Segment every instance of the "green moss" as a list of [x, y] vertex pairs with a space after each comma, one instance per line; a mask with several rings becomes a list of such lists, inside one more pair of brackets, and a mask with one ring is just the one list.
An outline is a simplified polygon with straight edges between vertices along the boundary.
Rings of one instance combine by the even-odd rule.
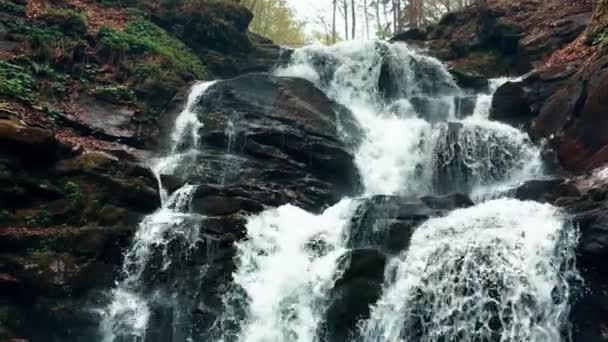
[[585, 33], [587, 37], [587, 44], [594, 45], [598, 45], [603, 44], [608, 35], [608, 1], [601, 1], [596, 5], [593, 16], [587, 28]]
[[42, 13], [40, 19], [52, 25], [55, 25], [61, 29], [64, 34], [71, 35], [78, 35], [86, 32], [88, 23], [86, 17], [83, 13], [68, 9], [59, 9], [51, 8]]
[[74, 182], [69, 181], [65, 184], [64, 188], [67, 193], [69, 198], [76, 201], [81, 199], [83, 196], [82, 190], [78, 184]]
[[0, 96], [8, 97], [22, 101], [26, 103], [31, 103], [33, 100], [32, 92], [34, 87], [34, 80], [31, 75], [26, 72], [25, 68], [20, 66], [3, 61], [0, 61]]
[[592, 46], [599, 45], [603, 45], [608, 37], [608, 31], [601, 31], [593, 36], [588, 40]]
[[121, 85], [113, 84], [115, 85], [106, 85], [98, 86], [92, 89], [89, 93], [94, 96], [100, 99], [113, 103], [130, 103], [135, 101], [135, 95], [133, 91], [129, 88], [125, 86]]
[[24, 5], [16, 3], [12, 1], [8, 0], [0, 0], [0, 11], [18, 15], [25, 15], [26, 13], [26, 8]]
[[6, 24], [13, 35], [22, 36], [22, 40], [26, 41], [32, 52], [32, 58], [47, 61], [59, 61], [66, 58], [71, 60], [78, 49], [82, 47], [86, 46], [86, 42], [80, 36], [69, 36], [63, 33], [61, 29], [55, 25], [45, 25], [37, 26], [23, 20], [16, 20]]
[[100, 28], [98, 35], [102, 49], [109, 55], [145, 55], [155, 55], [169, 68], [186, 78], [193, 79], [202, 78], [204, 74], [204, 69], [202, 64], [195, 54], [182, 43], [170, 35], [160, 27], [144, 19], [138, 19], [128, 24], [124, 31], [120, 31], [107, 27]]
[[46, 210], [40, 210], [33, 215], [24, 217], [24, 220], [27, 225], [32, 227], [47, 226], [51, 224], [52, 220], [52, 216], [50, 212]]

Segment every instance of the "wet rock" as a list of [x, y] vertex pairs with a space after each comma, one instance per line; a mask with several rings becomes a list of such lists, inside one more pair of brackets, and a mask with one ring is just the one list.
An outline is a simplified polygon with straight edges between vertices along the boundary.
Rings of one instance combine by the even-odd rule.
[[125, 206], [146, 212], [160, 207], [160, 197], [156, 178], [149, 168], [144, 167], [140, 164], [119, 159], [105, 152], [88, 152], [76, 157], [60, 161], [54, 167], [57, 175], [96, 180], [92, 185], [96, 183], [100, 184], [94, 191], [98, 197], [106, 197], [110, 202], [119, 206]]
[[455, 107], [455, 113], [456, 117], [460, 118], [464, 118], [473, 114], [477, 105], [477, 96], [466, 96], [462, 97], [454, 97]]
[[530, 101], [527, 89], [520, 84], [511, 82], [508, 82], [496, 90], [492, 102], [492, 106], [490, 114], [490, 119], [499, 121], [514, 125], [522, 124], [532, 119], [532, 113], [529, 106]]
[[369, 318], [370, 306], [380, 298], [384, 279], [384, 271], [387, 260], [383, 253], [374, 249], [356, 249], [344, 255], [340, 263], [345, 270], [341, 277], [337, 280], [330, 293], [331, 304], [327, 312], [322, 334], [326, 335], [330, 341], [353, 341], [357, 335], [356, 323]]
[[35, 126], [19, 120], [13, 117], [3, 116], [0, 112], [0, 153], [18, 156], [22, 161], [31, 163], [34, 162], [48, 162], [57, 158], [57, 142], [52, 131], [41, 126]]
[[567, 182], [567, 180], [563, 178], [553, 178], [555, 179], [537, 180], [528, 181], [512, 191], [513, 197], [524, 201], [533, 201], [554, 203], [559, 197], [577, 196], [581, 194], [573, 183]]
[[388, 254], [398, 253], [406, 249], [412, 234], [417, 226], [432, 217], [440, 216], [451, 210], [468, 207], [473, 204], [466, 195], [458, 194], [451, 194], [443, 196], [427, 196], [420, 198], [412, 198], [380, 195], [361, 200], [361, 203], [356, 210], [351, 223], [351, 233], [348, 244], [352, 248], [376, 248]]
[[450, 194], [442, 196], [428, 196], [422, 197], [419, 199], [429, 207], [436, 210], [449, 210], [447, 211], [463, 208], [467, 208], [473, 206], [474, 204], [469, 197], [463, 194], [457, 193]]
[[198, 55], [210, 72], [219, 78], [228, 78], [250, 72], [267, 72], [274, 66], [281, 52], [281, 48], [268, 39], [248, 31], [248, 26], [252, 19], [252, 13], [245, 7], [235, 2], [205, 2], [194, 5], [195, 11], [191, 5], [170, 3], [162, 4], [151, 8], [153, 20], [159, 25], [176, 36]]
[[574, 213], [574, 222], [578, 225], [581, 235], [577, 251], [577, 261], [578, 267], [582, 274], [585, 284], [585, 288], [578, 291], [578, 295], [572, 309], [571, 320], [574, 327], [574, 341], [605, 341], [604, 334], [605, 315], [608, 311], [608, 298], [606, 294], [608, 287], [608, 280], [604, 261], [608, 254], [608, 209], [605, 203], [605, 195], [595, 192], [572, 201], [569, 210]]
[[412, 105], [418, 114], [418, 116], [432, 123], [443, 122], [447, 121], [450, 115], [450, 112], [453, 105], [453, 98], [447, 98], [423, 97], [417, 96], [409, 99]]
[[517, 2], [495, 1], [479, 3], [445, 15], [439, 22], [426, 28], [424, 36], [407, 33], [397, 35], [393, 40], [404, 41], [426, 48], [432, 54], [460, 69], [477, 73], [487, 78], [508, 75], [521, 75], [531, 70], [535, 64], [576, 39], [585, 29], [590, 20], [594, 5], [591, 1], [568, 2], [559, 0], [551, 0], [539, 3], [533, 2]]
[[461, 88], [469, 90], [476, 92], [485, 92], [489, 91], [489, 83], [488, 79], [478, 74], [472, 73], [462, 70], [458, 68], [450, 68], [450, 73], [454, 78], [456, 82]]
[[73, 101], [77, 109], [77, 113], [61, 113], [62, 117], [76, 127], [89, 133], [96, 134], [101, 137], [113, 140], [130, 142], [133, 143], [137, 135], [136, 126], [133, 121], [136, 111], [127, 106], [114, 104], [86, 95], [75, 95]]
[[378, 91], [383, 98], [389, 101], [403, 98], [407, 98], [411, 96], [411, 85], [403, 82], [402, 76], [404, 67], [408, 68], [412, 82], [415, 82], [417, 89], [415, 95], [419, 98], [435, 98], [446, 96], [454, 95], [458, 93], [458, 87], [451, 75], [439, 67], [435, 59], [424, 56], [412, 54], [405, 61], [402, 56], [395, 56], [392, 51], [381, 45], [377, 45], [384, 57], [383, 58], [380, 73], [378, 80]]
[[208, 167], [213, 170], [190, 175], [189, 181], [194, 184], [217, 184], [226, 191], [272, 206], [291, 203], [316, 211], [339, 200], [342, 196], [355, 193], [359, 187], [359, 175], [353, 159], [353, 154], [361, 136], [360, 129], [352, 115], [347, 109], [331, 101], [308, 81], [292, 78], [280, 78], [263, 74], [252, 74], [216, 83], [210, 88], [199, 102], [197, 111], [204, 126], [200, 131], [202, 156], [200, 165]]
[[556, 151], [560, 163], [565, 170], [577, 173], [589, 171], [604, 164], [608, 161], [608, 143], [605, 132], [608, 127], [603, 114], [607, 106], [606, 99], [606, 88], [608, 84], [608, 74], [605, 69], [608, 59], [598, 56], [586, 65], [576, 73], [569, 71], [564, 72], [565, 81], [560, 80], [558, 89], [543, 103], [539, 114], [530, 127], [530, 133], [537, 139], [545, 139], [549, 142], [549, 146]]
[[581, 82], [573, 82], [566, 87], [559, 90], [546, 100], [538, 116], [534, 121], [530, 130], [532, 135], [536, 137], [548, 137], [559, 132], [568, 124], [571, 115], [580, 108], [580, 101], [584, 99], [584, 84]]
[[421, 29], [415, 28], [413, 28], [400, 33], [399, 33], [392, 38], [391, 41], [414, 41], [425, 40], [427, 37], [427, 32]]

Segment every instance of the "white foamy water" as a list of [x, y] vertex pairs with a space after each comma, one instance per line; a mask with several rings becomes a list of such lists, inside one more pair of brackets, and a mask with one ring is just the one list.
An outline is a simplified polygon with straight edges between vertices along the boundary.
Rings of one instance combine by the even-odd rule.
[[568, 276], [576, 276], [572, 250], [577, 238], [575, 230], [567, 226], [561, 213], [550, 205], [507, 199], [500, 199], [487, 202], [468, 209], [457, 210], [445, 217], [429, 220], [414, 232], [409, 250], [391, 260], [386, 270], [387, 280], [383, 296], [373, 308], [371, 318], [360, 325], [364, 341], [543, 341], [561, 341], [563, 325], [568, 317], [569, 291]]
[[[456, 120], [455, 99], [462, 94], [445, 68], [437, 61], [409, 50], [407, 46], [373, 42], [349, 42], [330, 47], [308, 47], [295, 51], [290, 64], [277, 70], [277, 75], [307, 78], [334, 100], [349, 108], [363, 129], [364, 136], [355, 156], [364, 187], [364, 195], [385, 194], [417, 195], [439, 191], [436, 179], [456, 175], [452, 182], [466, 183], [465, 190], [484, 189], [499, 183], [525, 179], [543, 172], [538, 152], [523, 133], [512, 127], [487, 120], [492, 95], [478, 99], [473, 116]], [[557, 270], [548, 270], [554, 264], [551, 258], [540, 264], [540, 259], [554, 254], [563, 221], [560, 215], [551, 207], [509, 200], [501, 200], [454, 213], [447, 218], [430, 221], [418, 230], [411, 247], [392, 262], [387, 272], [387, 284], [383, 298], [363, 331], [363, 341], [419, 341], [400, 333], [409, 318], [400, 314], [410, 309], [403, 283], [413, 283], [409, 277], [425, 277], [423, 272], [431, 267], [430, 263], [437, 262], [439, 267], [454, 267], [454, 274], [465, 271], [459, 268], [458, 258], [468, 259], [467, 246], [487, 255], [487, 265], [482, 264], [483, 255], [465, 266], [470, 270], [477, 262], [481, 268], [471, 270], [469, 280], [484, 284], [483, 272], [502, 269], [511, 283], [496, 284], [496, 289], [480, 288], [479, 298], [486, 296], [483, 291], [512, 291], [501, 286], [521, 286], [541, 307], [526, 306], [515, 310], [513, 321], [521, 319], [529, 322], [513, 323], [513, 328], [529, 329], [520, 336], [537, 336], [532, 317], [537, 314], [552, 316], [539, 324], [537, 329], [552, 328], [548, 335], [555, 338], [567, 306], [567, 300], [554, 305], [548, 300], [552, 291], [563, 290]], [[250, 219], [247, 226], [248, 238], [238, 245], [238, 269], [234, 275], [234, 285], [240, 290], [236, 306], [244, 311], [237, 334], [225, 337], [222, 341], [292, 341], [305, 342], [322, 340], [319, 329], [327, 309], [329, 292], [342, 270], [338, 266], [339, 257], [346, 252], [345, 242], [349, 234], [349, 218], [354, 208], [351, 200], [346, 199], [318, 216], [290, 206], [270, 210]], [[450, 287], [449, 280], [439, 279], [429, 314], [445, 315], [444, 310], [469, 309], [461, 302], [446, 304], [449, 308], [439, 307], [450, 295], [439, 290], [440, 286]], [[432, 326], [433, 336], [425, 341], [459, 341], [464, 322], [452, 331], [446, 317], [445, 326]], [[392, 99], [379, 91], [378, 82], [385, 67], [394, 78], [389, 83]], [[401, 258], [406, 259], [411, 253], [416, 262], [413, 275], [399, 267]], [[492, 256], [493, 246], [513, 255], [513, 259], [501, 262]], [[448, 246], [452, 238], [458, 242], [451, 254], [442, 255], [438, 246]], [[459, 125], [456, 131], [447, 131], [447, 120]], [[475, 326], [478, 316], [471, 316], [467, 324]], [[492, 92], [504, 81], [492, 81]], [[437, 239], [429, 247], [423, 244], [426, 239]], [[539, 228], [527, 239], [525, 231]], [[512, 302], [505, 298], [500, 304], [508, 307]], [[512, 334], [510, 326], [504, 329], [506, 337]], [[424, 258], [425, 253], [434, 254], [436, 259]], [[518, 292], [504, 295], [512, 300]], [[465, 339], [461, 341], [480, 341], [484, 339]], [[512, 209], [503, 214], [499, 209]], [[470, 299], [453, 297], [464, 302]], [[520, 311], [529, 311], [528, 317]]]
[[[532, 145], [526, 134], [510, 126], [488, 120], [492, 94], [480, 94], [472, 114], [462, 118], [455, 104], [469, 96], [459, 89], [445, 67], [436, 60], [409, 49], [406, 45], [371, 42], [344, 42], [332, 47], [310, 46], [295, 51], [289, 64], [276, 71], [276, 75], [307, 78], [332, 99], [350, 109], [364, 133], [354, 155], [364, 186], [362, 197], [380, 194], [414, 196], [462, 191], [475, 197], [481, 204], [427, 221], [414, 232], [409, 248], [398, 255], [391, 255], [380, 301], [372, 304], [371, 318], [351, 328], [364, 341], [451, 341], [561, 341], [568, 309], [568, 276], [575, 273], [571, 249], [576, 242], [575, 230], [569, 228], [560, 212], [549, 205], [505, 199], [483, 202], [499, 189], [543, 174], [539, 149]], [[348, 251], [351, 220], [360, 201], [346, 198], [321, 213], [310, 213], [290, 205], [269, 209], [247, 220], [247, 237], [236, 244], [236, 266], [231, 283], [223, 295], [224, 305], [208, 336], [223, 342], [312, 342], [328, 340], [322, 331], [333, 285], [343, 272], [341, 259]], [[172, 292], [147, 291], [150, 257], [162, 254], [160, 270], [170, 270], [174, 258], [164, 256], [168, 244], [178, 238], [181, 249], [187, 249], [198, 240], [198, 229], [187, 223], [198, 218], [188, 213], [189, 197], [195, 188], [187, 185], [167, 199], [163, 208], [143, 221], [127, 257], [124, 280], [116, 286], [104, 323], [105, 341], [170, 342], [145, 336], [151, 321], [151, 303]], [[177, 120], [171, 153], [158, 163], [155, 172], [173, 174], [196, 161], [199, 125], [193, 106], [209, 84], [194, 87], [184, 111]], [[492, 80], [491, 93], [507, 79]], [[235, 133], [228, 124], [226, 134], [230, 145]], [[185, 334], [173, 333], [173, 341], [182, 342]], [[175, 317], [173, 329], [183, 321]]]
[[[184, 168], [194, 161], [198, 145], [198, 131], [202, 126], [195, 113], [196, 102], [214, 82], [206, 82], [194, 85], [189, 94], [185, 108], [177, 117], [171, 140], [170, 153], [154, 161], [152, 168], [159, 182], [162, 207], [154, 213], [144, 218], [136, 232], [131, 245], [126, 253], [122, 273], [122, 278], [111, 292], [111, 301], [107, 308], [102, 310], [101, 335], [104, 342], [119, 341], [145, 341], [151, 314], [150, 302], [162, 300], [169, 302], [170, 298], [153, 298], [172, 295], [151, 291], [146, 288], [148, 279], [175, 266], [170, 244], [177, 242], [185, 249], [192, 249], [199, 239], [199, 229], [203, 218], [199, 215], [190, 213], [190, 202], [197, 186], [187, 184], [169, 195], [162, 185], [160, 174], [172, 174], [180, 168]], [[179, 317], [175, 317], [174, 322], [179, 323]], [[177, 303], [170, 303], [167, 305], [177, 305]], [[161, 264], [157, 265], [159, 259]]]
[[171, 267], [172, 260], [169, 256], [169, 243], [178, 239], [185, 241], [184, 248], [192, 248], [198, 240], [199, 228], [202, 218], [188, 212], [190, 200], [197, 187], [186, 185], [174, 193], [166, 202], [162, 208], [142, 221], [133, 239], [133, 244], [126, 253], [123, 268], [124, 277], [111, 293], [112, 299], [110, 305], [103, 311], [102, 332], [104, 342], [114, 341], [119, 338], [127, 338], [135, 341], [144, 340], [151, 312], [148, 302], [151, 298], [151, 294], [144, 291], [146, 272], [152, 258], [158, 253], [164, 256], [161, 265], [155, 272], [166, 270]]
[[[416, 53], [404, 44], [388, 44], [374, 41], [341, 43], [331, 47], [319, 46], [306, 47], [295, 51], [290, 64], [277, 70], [278, 75], [304, 78], [314, 83], [336, 101], [348, 107], [362, 126], [365, 135], [356, 157], [366, 194], [425, 194], [434, 192], [433, 178], [447, 161], [438, 162], [435, 151], [442, 149], [459, 150], [457, 154], [451, 152], [450, 159], [459, 158], [458, 163], [465, 165], [472, 180], [471, 188], [482, 187], [481, 192], [493, 183], [504, 182], [512, 184], [525, 179], [531, 179], [542, 174], [542, 165], [539, 149], [532, 145], [526, 134], [510, 126], [488, 120], [492, 93], [510, 79], [504, 78], [490, 80], [490, 94], [479, 94], [473, 115], [460, 119], [456, 119], [454, 100], [465, 95], [457, 86], [446, 68], [435, 59]], [[441, 139], [447, 121], [459, 123], [464, 127], [455, 142]], [[390, 99], [384, 101], [378, 85], [383, 68], [389, 72], [392, 80], [384, 82], [389, 92], [394, 93]], [[416, 111], [415, 101], [424, 112]]]
[[328, 300], [327, 295], [338, 274], [337, 261], [346, 251], [344, 236], [356, 204], [349, 200], [344, 200], [319, 215], [314, 215], [290, 205], [267, 211], [249, 221], [247, 225], [248, 239], [238, 244], [239, 257], [238, 270], [234, 275], [234, 280], [245, 292], [248, 299], [246, 319], [241, 322], [241, 334], [239, 340], [250, 342], [281, 341], [312, 341], [316, 339], [318, 326], [321, 321]]

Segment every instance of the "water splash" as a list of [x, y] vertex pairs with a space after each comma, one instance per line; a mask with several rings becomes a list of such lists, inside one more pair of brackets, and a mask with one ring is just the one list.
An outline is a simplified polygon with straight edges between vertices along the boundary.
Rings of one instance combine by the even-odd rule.
[[[180, 305], [183, 298], [174, 295], [175, 289], [165, 289], [155, 280], [163, 275], [175, 275], [180, 267], [180, 261], [188, 257], [199, 241], [199, 232], [203, 217], [190, 212], [190, 203], [197, 187], [187, 184], [169, 195], [162, 185], [161, 175], [173, 174], [195, 162], [198, 151], [198, 131], [202, 126], [195, 112], [197, 101], [214, 82], [208, 82], [193, 85], [184, 110], [178, 115], [171, 138], [170, 153], [166, 156], [155, 160], [152, 169], [160, 183], [162, 208], [143, 219], [135, 234], [132, 244], [126, 252], [122, 272], [122, 277], [110, 294], [111, 300], [109, 306], [102, 310], [101, 335], [104, 342], [121, 340], [136, 341], [144, 341], [150, 329], [149, 325], [153, 307], [165, 306], [171, 309]], [[172, 310], [173, 336], [180, 337], [188, 334], [180, 330], [180, 322], [186, 319], [180, 310]]]
[[[484, 203], [427, 222], [415, 231], [410, 248], [393, 259], [387, 268], [384, 292], [368, 321], [359, 323], [363, 341], [547, 341], [558, 340], [568, 309], [567, 277], [574, 272], [571, 249], [576, 239], [573, 229], [568, 229], [561, 214], [550, 206], [504, 199]], [[478, 96], [473, 116], [459, 119], [456, 103], [465, 96], [442, 63], [416, 52], [405, 45], [380, 42], [345, 42], [332, 47], [310, 46], [295, 51], [290, 64], [276, 71], [277, 75], [307, 78], [331, 98], [347, 107], [363, 127], [363, 137], [355, 157], [362, 179], [364, 196], [379, 194], [412, 196], [451, 191], [454, 184], [463, 185], [459, 190], [471, 193], [493, 191], [493, 187], [542, 174], [540, 154], [523, 133], [515, 128], [488, 120], [491, 95]], [[348, 252], [351, 216], [355, 213], [357, 200], [345, 199], [318, 215], [288, 205], [268, 210], [248, 219], [247, 238], [237, 243], [236, 270], [224, 300], [223, 313], [205, 335], [207, 340], [253, 342], [318, 341], [331, 289], [344, 270], [339, 260]], [[179, 316], [185, 310], [175, 310], [171, 327], [152, 327], [153, 305], [165, 298], [169, 307], [192, 308], [186, 297], [175, 294], [189, 286], [199, 286], [203, 269], [193, 272], [190, 267], [175, 275], [192, 281], [175, 280], [172, 291], [155, 289], [148, 275], [172, 270], [170, 253], [163, 247], [178, 237], [177, 248], [187, 252], [176, 257], [188, 259], [187, 250], [197, 243], [199, 222], [188, 211], [187, 189], [183, 188], [167, 199], [163, 208], [143, 222], [125, 267], [126, 279], [117, 286], [104, 325], [110, 340], [187, 341], [188, 318]], [[155, 170], [171, 174], [192, 166], [196, 159], [200, 124], [193, 113], [197, 100], [209, 85], [193, 89], [186, 108], [177, 120], [172, 153], [160, 161]], [[161, 264], [151, 269], [149, 250], [161, 254]], [[229, 124], [226, 133], [229, 157], [234, 132]], [[174, 331], [150, 337], [149, 329], [165, 329]], [[492, 81], [491, 93], [504, 81]]]
[[487, 202], [468, 209], [457, 210], [445, 217], [430, 220], [417, 229], [412, 237], [410, 249], [392, 260], [386, 270], [387, 282], [383, 296], [373, 309], [372, 318], [362, 324], [362, 336], [364, 341], [463, 341], [561, 341], [563, 327], [569, 313], [569, 279], [577, 276], [573, 250], [577, 241], [576, 230], [567, 225], [562, 214], [552, 206], [506, 199]]
[[245, 317], [226, 317], [237, 320], [239, 336], [229, 340], [236, 340], [249, 342], [280, 341], [315, 341], [317, 333], [317, 329], [328, 303], [327, 295], [338, 275], [337, 261], [346, 251], [344, 235], [347, 230], [356, 203], [348, 199], [340, 202], [320, 215], [313, 215], [301, 209], [288, 205], [267, 211], [251, 219], [247, 224], [248, 238], [237, 244], [238, 252], [238, 269], [234, 276], [234, 283], [243, 291], [233, 293], [233, 298], [228, 299], [233, 307], [238, 306], [245, 309]]
[[[112, 300], [107, 309], [103, 312], [102, 333], [104, 342], [110, 342], [120, 338], [125, 338], [136, 341], [145, 339], [149, 320], [151, 315], [150, 300], [151, 293], [146, 290], [147, 278], [154, 277], [154, 273], [168, 270], [172, 265], [174, 259], [171, 254], [171, 242], [180, 241], [184, 249], [193, 248], [198, 240], [198, 231], [202, 218], [188, 213], [189, 205], [196, 186], [187, 185], [174, 192], [162, 208], [142, 221], [133, 239], [133, 244], [126, 253], [123, 268], [123, 277], [111, 294]], [[159, 265], [152, 264], [159, 261]]]
[[[539, 150], [530, 142], [525, 133], [507, 125], [488, 120], [492, 94], [509, 78], [490, 79], [490, 93], [479, 95], [472, 116], [458, 119], [455, 105], [465, 94], [460, 90], [446, 68], [436, 59], [419, 54], [404, 44], [391, 44], [373, 41], [359, 42], [344, 42], [331, 47], [319, 46], [306, 47], [295, 51], [290, 64], [277, 70], [277, 75], [301, 77], [313, 82], [333, 99], [349, 108], [364, 129], [364, 140], [355, 156], [366, 194], [423, 194], [454, 191], [482, 193], [493, 183], [513, 184], [542, 175], [542, 164]], [[462, 127], [457, 134], [449, 135], [447, 122], [453, 122]], [[446, 174], [447, 167], [454, 177], [438, 183]], [[443, 184], [458, 184], [465, 181], [462, 187], [450, 187]]]

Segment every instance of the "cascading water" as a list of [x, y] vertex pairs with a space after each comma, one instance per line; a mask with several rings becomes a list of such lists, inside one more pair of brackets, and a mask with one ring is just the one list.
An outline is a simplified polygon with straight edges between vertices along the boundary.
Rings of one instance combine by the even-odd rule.
[[[573, 272], [570, 248], [575, 241], [575, 237], [560, 238], [566, 226], [557, 210], [547, 205], [500, 199], [429, 221], [416, 231], [409, 249], [392, 261], [387, 269], [385, 292], [368, 322], [360, 322], [363, 341], [558, 341], [568, 309], [568, 287], [559, 270]], [[303, 77], [314, 83], [333, 99], [347, 106], [365, 129], [365, 138], [356, 155], [366, 195], [383, 194], [410, 195], [458, 190], [467, 192], [502, 182], [514, 182], [540, 175], [542, 171], [539, 153], [523, 133], [512, 127], [487, 120], [491, 95], [481, 95], [471, 118], [458, 119], [454, 102], [463, 95], [441, 63], [410, 50], [404, 45], [365, 42], [340, 44], [333, 47], [309, 47], [295, 51], [291, 64], [276, 71], [278, 75]], [[315, 341], [327, 339], [320, 329], [328, 306], [330, 289], [343, 270], [339, 266], [339, 256], [345, 253], [349, 233], [348, 218], [354, 205], [352, 200], [347, 198], [318, 217], [289, 206], [265, 212], [249, 221], [247, 241], [238, 244], [238, 269], [234, 277], [234, 285], [241, 290], [238, 305], [245, 313], [235, 334], [225, 339], [243, 341]], [[387, 71], [395, 77], [379, 90], [378, 83]]]
[[370, 319], [362, 323], [363, 341], [546, 341], [561, 341], [564, 321], [568, 318], [569, 277], [576, 277], [572, 247], [576, 242], [575, 229], [566, 229], [562, 215], [553, 207], [532, 202], [522, 202], [510, 199], [489, 201], [472, 208], [454, 211], [446, 217], [431, 219], [417, 229], [412, 237], [409, 249], [392, 260], [386, 270], [387, 282], [383, 296], [375, 306]]
[[[161, 174], [172, 174], [181, 169], [188, 169], [195, 160], [198, 142], [198, 131], [201, 126], [193, 110], [198, 99], [214, 82], [196, 84], [192, 89], [185, 108], [176, 119], [175, 127], [171, 139], [171, 147], [168, 155], [155, 161], [152, 168], [160, 181], [162, 208], [142, 220], [125, 257], [122, 279], [111, 293], [111, 303], [102, 313], [101, 335], [104, 342], [117, 341], [143, 341], [151, 334], [158, 336], [173, 336], [175, 340], [184, 340], [188, 334], [188, 319], [181, 310], [171, 310], [182, 306], [185, 299], [174, 291], [180, 286], [193, 286], [200, 278], [199, 274], [204, 272], [204, 265], [199, 266], [192, 274], [180, 274], [181, 260], [191, 258], [191, 253], [199, 240], [199, 229], [204, 217], [190, 212], [190, 202], [197, 186], [186, 184], [169, 196], [162, 185]], [[152, 332], [149, 326], [150, 319], [162, 307], [168, 308], [172, 315], [172, 327], [157, 327], [161, 329], [171, 328], [171, 333]], [[164, 277], [184, 278], [189, 280], [180, 284], [176, 281], [173, 288], [168, 289], [154, 286], [155, 279]]]
[[[569, 301], [568, 278], [576, 276], [571, 249], [576, 242], [576, 230], [569, 226], [559, 211], [551, 206], [503, 198], [482, 202], [500, 186], [508, 187], [543, 174], [540, 153], [524, 133], [510, 126], [488, 120], [492, 93], [503, 80], [492, 81], [490, 94], [471, 95], [460, 89], [442, 64], [403, 45], [380, 42], [345, 42], [332, 47], [307, 47], [294, 51], [289, 64], [276, 69], [276, 75], [307, 78], [332, 99], [350, 109], [364, 131], [355, 156], [363, 186], [362, 199], [377, 194], [411, 197], [462, 191], [482, 203], [427, 221], [415, 230], [407, 249], [389, 256], [381, 298], [373, 305], [370, 317], [351, 327], [351, 340], [372, 341], [560, 341], [566, 336]], [[236, 244], [236, 270], [223, 299], [223, 309], [204, 340], [231, 342], [335, 341], [324, 331], [333, 286], [345, 271], [353, 218], [362, 200], [346, 198], [322, 213], [310, 213], [291, 205], [270, 209], [250, 218], [246, 225], [247, 237]], [[151, 308], [161, 306], [160, 298], [177, 298], [164, 306], [188, 305], [178, 292], [186, 286], [200, 286], [199, 274], [189, 275], [172, 289], [154, 287], [148, 277], [159, 269], [170, 269], [171, 253], [167, 246], [178, 237], [178, 257], [188, 258], [189, 246], [197, 243], [201, 217], [188, 213], [188, 199], [194, 187], [187, 185], [164, 200], [163, 208], [143, 221], [127, 256], [124, 279], [117, 285], [103, 325], [107, 341], [198, 341], [181, 332], [149, 338]], [[171, 153], [157, 164], [157, 173], [179, 173], [193, 166], [199, 123], [190, 109], [209, 84], [193, 88], [187, 108], [178, 119]], [[187, 330], [188, 318], [174, 317], [172, 330]], [[227, 163], [230, 159], [234, 126], [228, 124], [225, 134], [228, 139]], [[163, 262], [155, 268], [150, 253], [161, 253]], [[474, 108], [466, 112], [463, 103], [470, 101]], [[178, 272], [164, 272], [169, 275], [184, 276]]]

